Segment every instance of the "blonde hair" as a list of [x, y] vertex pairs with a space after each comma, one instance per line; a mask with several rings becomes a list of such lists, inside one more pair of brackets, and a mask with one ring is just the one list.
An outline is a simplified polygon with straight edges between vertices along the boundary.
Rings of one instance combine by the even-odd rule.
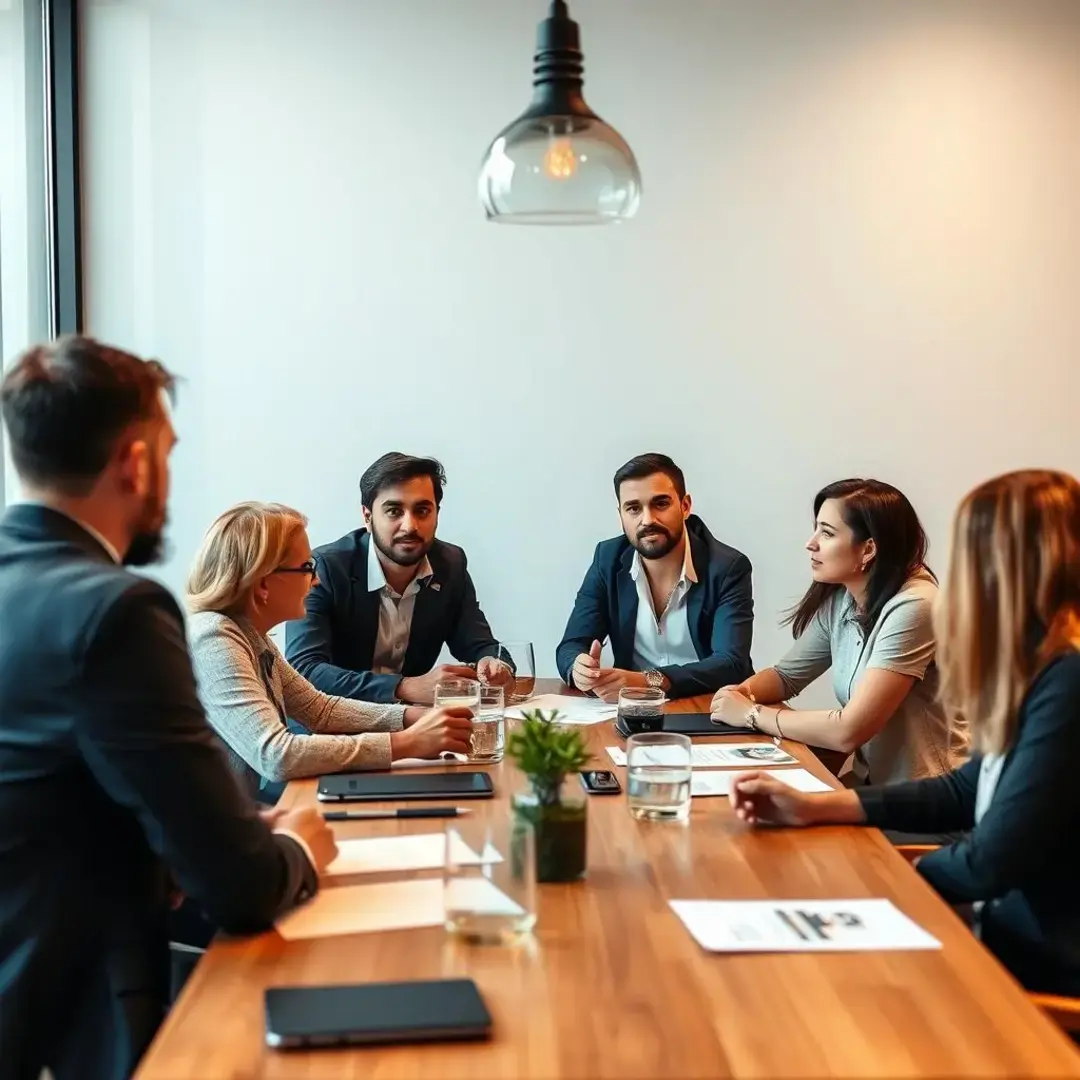
[[961, 502], [954, 521], [951, 566], [935, 615], [942, 700], [969, 721], [976, 748], [985, 753], [1004, 753], [1014, 744], [1020, 705], [1037, 673], [1058, 654], [1080, 647], [1080, 482], [1065, 473], [1028, 469], [1000, 476], [974, 489]]
[[307, 519], [295, 509], [276, 503], [242, 502], [223, 513], [209, 528], [192, 567], [187, 584], [187, 605], [190, 612], [213, 611], [232, 615], [244, 606], [257, 580], [279, 566], [296, 536], [307, 525]]

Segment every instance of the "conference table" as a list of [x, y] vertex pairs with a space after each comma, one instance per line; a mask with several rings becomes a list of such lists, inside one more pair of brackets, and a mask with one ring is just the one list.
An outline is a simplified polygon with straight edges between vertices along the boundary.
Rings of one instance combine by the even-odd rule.
[[[469, 945], [436, 927], [286, 942], [274, 931], [242, 940], [218, 936], [195, 970], [138, 1070], [137, 1080], [201, 1080], [358, 1078], [456, 1080], [765, 1077], [1080, 1077], [1080, 1058], [1073, 1044], [1031, 1004], [1021, 988], [877, 830], [865, 828], [750, 829], [735, 818], [725, 797], [695, 798], [688, 823], [638, 822], [629, 815], [624, 795], [589, 799], [588, 874], [582, 882], [539, 886], [539, 922], [531, 938], [518, 945]], [[494, 1020], [490, 1041], [303, 1051], [273, 1051], [264, 1045], [263, 990], [272, 986], [454, 977], [475, 979]], [[700, 949], [668, 905], [671, 899], [887, 899], [943, 944], [941, 951], [786, 954], [716, 954]], [[339, 839], [440, 831], [440, 821], [381, 821], [335, 823]], [[509, 760], [490, 767], [497, 797], [468, 804], [479, 814], [508, 814], [514, 767]], [[597, 768], [612, 767], [604, 747], [622, 744], [609, 721], [584, 728]], [[315, 780], [291, 782], [281, 804], [315, 805]], [[806, 747], [783, 743], [806, 769], [836, 783]], [[672, 711], [707, 712], [708, 698], [670, 703]], [[540, 681], [536, 691], [569, 693], [560, 683]]]

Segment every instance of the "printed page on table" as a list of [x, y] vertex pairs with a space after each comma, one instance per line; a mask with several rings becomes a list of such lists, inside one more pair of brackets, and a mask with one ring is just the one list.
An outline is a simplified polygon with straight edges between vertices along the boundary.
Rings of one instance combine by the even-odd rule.
[[[691, 763], [694, 768], [729, 768], [733, 767], [756, 768], [766, 765], [798, 765], [797, 759], [772, 743], [742, 743], [725, 745], [707, 744], [693, 744], [691, 748]], [[614, 745], [605, 749], [615, 765], [622, 767], [627, 766], [627, 751]], [[635, 753], [635, 761], [640, 759], [643, 764], [651, 763], [648, 749]], [[658, 760], [652, 763], [661, 764], [665, 763]]]
[[749, 901], [673, 900], [669, 904], [700, 946], [713, 952], [825, 952], [941, 949], [941, 944], [885, 899]]

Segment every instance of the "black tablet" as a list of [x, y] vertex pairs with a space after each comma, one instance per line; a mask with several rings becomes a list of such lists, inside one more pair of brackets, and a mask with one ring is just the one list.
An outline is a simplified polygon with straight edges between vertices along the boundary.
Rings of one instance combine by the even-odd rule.
[[456, 771], [402, 774], [390, 773], [345, 773], [319, 777], [317, 796], [319, 801], [363, 801], [491, 798], [494, 792], [490, 776], [483, 771]]
[[399, 1042], [397, 1043], [489, 1038], [493, 1022], [475, 983], [469, 978], [314, 987], [274, 987], [265, 990], [266, 1044], [276, 1049], [307, 1048]]
[[713, 722], [708, 713], [665, 714], [663, 730], [667, 732], [673, 732], [689, 735], [738, 735], [747, 736], [748, 729], [737, 727], [722, 723]]

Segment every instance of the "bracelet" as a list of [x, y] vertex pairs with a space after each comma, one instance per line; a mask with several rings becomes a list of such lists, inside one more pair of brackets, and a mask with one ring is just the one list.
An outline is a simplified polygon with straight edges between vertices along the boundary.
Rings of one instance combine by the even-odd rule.
[[774, 724], [776, 728], [777, 734], [781, 739], [786, 738], [781, 729], [779, 722], [780, 715], [786, 710], [782, 708], [778, 708], [774, 720]]

